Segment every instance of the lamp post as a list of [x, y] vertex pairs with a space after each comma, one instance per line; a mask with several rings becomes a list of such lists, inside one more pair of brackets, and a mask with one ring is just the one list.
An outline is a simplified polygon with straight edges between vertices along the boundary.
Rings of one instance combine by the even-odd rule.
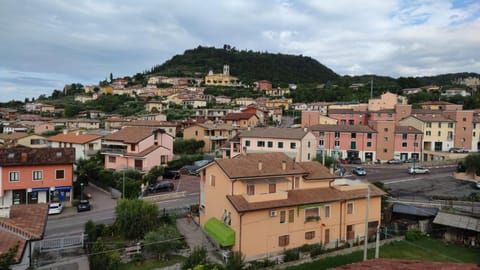
[[[415, 164], [417, 156], [416, 153], [417, 136], [417, 135], [416, 133], [414, 136], [414, 151], [413, 164], [413, 168], [415, 168]], [[415, 169], [413, 169], [413, 177], [415, 177]]]
[[80, 183], [81, 187], [81, 194], [80, 198], [82, 199], [80, 199], [82, 202], [83, 198], [83, 189], [84, 183]]
[[125, 170], [126, 169], [122, 170], [122, 177], [123, 175], [122, 180], [122, 199], [126, 198], [125, 197]]

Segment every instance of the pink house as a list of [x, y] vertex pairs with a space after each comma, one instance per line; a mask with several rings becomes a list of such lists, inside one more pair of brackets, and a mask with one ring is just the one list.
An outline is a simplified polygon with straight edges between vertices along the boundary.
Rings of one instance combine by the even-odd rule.
[[396, 119], [395, 111], [392, 109], [383, 109], [385, 110], [374, 111], [370, 112], [369, 115], [368, 120], [371, 121], [395, 121]]
[[309, 128], [317, 139], [318, 144], [317, 147], [317, 153], [321, 155], [324, 150], [326, 155], [337, 159], [344, 158], [359, 158], [363, 161], [372, 161], [376, 159], [376, 150], [377, 132], [368, 126], [364, 125], [316, 125]]
[[105, 168], [109, 169], [122, 170], [128, 168], [133, 168], [142, 172], [147, 172], [153, 167], [158, 165], [165, 166], [168, 161], [172, 160], [173, 154], [173, 137], [169, 135], [162, 129], [142, 127], [126, 127], [103, 138], [102, 143], [102, 153], [105, 157]]
[[341, 125], [367, 125], [368, 119], [368, 113], [364, 111], [355, 111], [352, 109], [329, 109], [328, 112], [328, 116], [331, 118], [338, 120], [338, 124]]
[[394, 136], [394, 155], [395, 157], [399, 156], [401, 160], [406, 160], [410, 158], [420, 160], [420, 154], [422, 151], [422, 145], [423, 135], [422, 131], [410, 126], [395, 126]]

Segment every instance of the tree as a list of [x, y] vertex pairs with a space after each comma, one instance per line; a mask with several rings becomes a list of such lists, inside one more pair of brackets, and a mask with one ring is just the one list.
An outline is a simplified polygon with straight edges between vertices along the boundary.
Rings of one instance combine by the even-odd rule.
[[100, 269], [111, 270], [118, 269], [120, 265], [120, 255], [117, 251], [113, 251], [109, 252], [106, 247], [101, 238], [98, 238], [93, 245], [91, 250], [91, 254], [89, 255], [90, 259], [90, 269]]
[[154, 231], [148, 232], [145, 236], [145, 248], [149, 251], [156, 254], [158, 259], [167, 259], [167, 257], [170, 253], [175, 251], [177, 246], [180, 244], [179, 238], [181, 237], [175, 227], [167, 225], [165, 225]]
[[115, 209], [116, 220], [115, 223], [120, 233], [122, 233], [127, 239], [142, 239], [147, 232], [154, 230], [159, 223], [159, 211], [156, 204], [139, 199], [121, 199]]
[[0, 254], [0, 269], [4, 269], [7, 270], [11, 269], [10, 266], [15, 263], [15, 257], [18, 251], [19, 245], [19, 243], [17, 243], [14, 247], [10, 247], [6, 253], [4, 253]]
[[207, 256], [207, 252], [205, 248], [206, 247], [194, 247], [193, 251], [191, 253], [186, 259], [183, 263], [181, 269], [184, 270], [191, 269], [198, 265], [204, 264], [208, 263]]
[[147, 184], [152, 184], [156, 182], [159, 176], [163, 176], [164, 172], [164, 167], [160, 166], [153, 166], [155, 167], [151, 168], [147, 175], [146, 175], [144, 179]]
[[226, 265], [226, 269], [233, 270], [242, 270], [245, 266], [245, 255], [244, 255], [240, 252], [234, 251], [236, 252], [230, 252], [228, 258]]
[[480, 155], [478, 154], [469, 154], [465, 159], [464, 164], [466, 171], [467, 172], [471, 174], [480, 175]]

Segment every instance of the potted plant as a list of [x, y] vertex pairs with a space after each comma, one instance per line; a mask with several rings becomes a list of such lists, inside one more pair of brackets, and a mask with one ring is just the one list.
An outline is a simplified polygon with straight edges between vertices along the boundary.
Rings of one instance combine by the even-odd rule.
[[137, 253], [132, 256], [132, 261], [134, 261], [135, 265], [139, 266], [143, 263], [144, 259], [143, 255], [141, 253]]

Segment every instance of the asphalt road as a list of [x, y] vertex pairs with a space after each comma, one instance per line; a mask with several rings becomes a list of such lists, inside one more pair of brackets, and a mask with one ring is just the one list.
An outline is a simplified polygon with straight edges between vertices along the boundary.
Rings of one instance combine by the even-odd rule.
[[[93, 205], [92, 211], [82, 212], [54, 219], [48, 219], [45, 234], [45, 238], [50, 238], [83, 233], [84, 225], [89, 219], [96, 223], [111, 224], [114, 222], [114, 206], [102, 209]], [[198, 204], [199, 200], [199, 194], [191, 194], [184, 197], [166, 201], [157, 202], [160, 212], [163, 209], [170, 209], [188, 207], [193, 204]], [[103, 196], [109, 196], [108, 194]]]

